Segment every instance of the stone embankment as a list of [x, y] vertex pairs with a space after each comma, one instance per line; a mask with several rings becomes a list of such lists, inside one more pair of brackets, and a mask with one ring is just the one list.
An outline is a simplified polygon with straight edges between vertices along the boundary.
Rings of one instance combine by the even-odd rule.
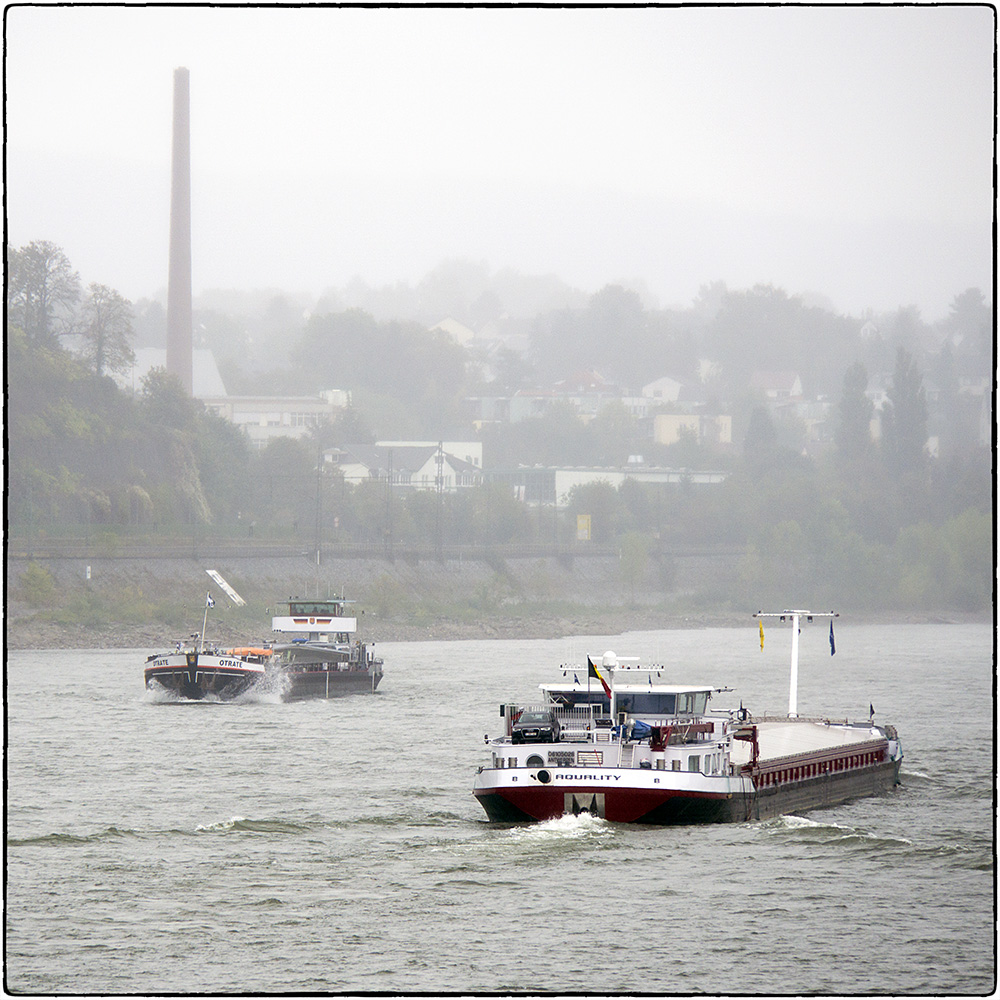
[[[294, 596], [343, 596], [356, 602], [360, 634], [377, 642], [507, 637], [546, 638], [578, 634], [618, 634], [627, 630], [738, 624], [744, 616], [666, 611], [668, 597], [675, 601], [726, 569], [720, 557], [690, 555], [671, 561], [668, 582], [660, 562], [651, 560], [639, 582], [626, 583], [616, 556], [428, 559], [328, 558], [319, 566], [307, 556], [198, 555], [179, 553], [176, 557], [92, 556], [8, 556], [8, 600], [5, 627], [8, 648], [160, 648], [201, 628], [205, 594], [211, 590], [216, 601], [207, 632], [218, 643], [237, 645], [270, 639], [270, 619], [282, 601]], [[52, 595], [43, 602], [28, 600], [22, 580], [30, 565], [41, 567], [52, 581]], [[246, 608], [232, 608], [205, 570], [217, 569], [247, 601]]]
[[[319, 566], [307, 556], [194, 555], [110, 556], [8, 555], [5, 639], [9, 649], [112, 648], [163, 649], [201, 629], [206, 594], [211, 590], [216, 602], [208, 621], [207, 638], [225, 646], [254, 645], [273, 640], [269, 621], [288, 597], [343, 596], [353, 601], [361, 638], [377, 642], [490, 638], [546, 639], [574, 635], [617, 635], [628, 631], [678, 628], [746, 626], [751, 610], [707, 606], [696, 594], [730, 592], [736, 561], [729, 552], [676, 555], [667, 562], [651, 558], [641, 579], [627, 583], [615, 556], [432, 559], [328, 558]], [[982, 621], [984, 616], [851, 614], [851, 621], [921, 622]], [[205, 570], [218, 570], [248, 602], [242, 609], [231, 605]], [[49, 595], [28, 592], [29, 568], [50, 585]]]

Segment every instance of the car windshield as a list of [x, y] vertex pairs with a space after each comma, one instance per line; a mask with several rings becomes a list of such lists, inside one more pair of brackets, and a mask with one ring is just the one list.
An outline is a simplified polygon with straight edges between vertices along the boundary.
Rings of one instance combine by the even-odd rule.
[[520, 717], [519, 722], [524, 723], [548, 723], [550, 720], [550, 714], [543, 712], [525, 712]]

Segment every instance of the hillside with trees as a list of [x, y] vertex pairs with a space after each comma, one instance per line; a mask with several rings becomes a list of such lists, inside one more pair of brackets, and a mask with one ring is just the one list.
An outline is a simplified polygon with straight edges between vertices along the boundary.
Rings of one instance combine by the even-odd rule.
[[[848, 317], [770, 286], [731, 291], [716, 282], [689, 309], [655, 309], [632, 290], [610, 285], [588, 298], [546, 278], [532, 280], [452, 264], [414, 290], [350, 288], [304, 308], [280, 296], [257, 298], [257, 312], [240, 312], [238, 299], [195, 313], [201, 341], [216, 350], [232, 392], [308, 394], [331, 388], [350, 390], [353, 405], [304, 440], [276, 439], [257, 452], [237, 429], [186, 395], [165, 369], [153, 369], [133, 393], [112, 377], [128, 368], [135, 343], [162, 344], [163, 310], [152, 302], [131, 303], [103, 283], [85, 290], [59, 248], [40, 242], [8, 251], [7, 425], [8, 534], [11, 539], [119, 540], [211, 538], [406, 547], [535, 545], [571, 551], [578, 512], [591, 515], [594, 544], [616, 550], [633, 587], [671, 600], [671, 553], [696, 547], [734, 552], [734, 574], [714, 591], [697, 595], [721, 608], [797, 600], [869, 610], [986, 612], [993, 597], [992, 453], [978, 441], [979, 417], [961, 391], [962, 380], [992, 370], [992, 307], [975, 288], [956, 295], [948, 316], [930, 325], [908, 306], [886, 316]], [[733, 443], [726, 447], [685, 436], [671, 446], [650, 443], [622, 403], [609, 403], [586, 424], [565, 404], [523, 421], [473, 427], [465, 401], [472, 395], [548, 385], [584, 366], [634, 389], [666, 374], [692, 381], [733, 415]], [[382, 482], [348, 483], [317, 461], [323, 449], [386, 439], [482, 439], [485, 483], [452, 495], [388, 490]], [[489, 473], [522, 466], [589, 465], [620, 469], [633, 454], [672, 468], [724, 470], [726, 479], [714, 487], [590, 484], [576, 488], [562, 512], [527, 506]], [[749, 385], [753, 371], [766, 367], [796, 369], [810, 396], [829, 398], [836, 421], [825, 449], [808, 450], [800, 426], [778, 423]], [[431, 324], [445, 317], [498, 332], [492, 352], [461, 345]], [[871, 438], [872, 382], [884, 386], [881, 440]], [[925, 450], [933, 421], [937, 457]], [[393, 300], [406, 315], [390, 316]]]

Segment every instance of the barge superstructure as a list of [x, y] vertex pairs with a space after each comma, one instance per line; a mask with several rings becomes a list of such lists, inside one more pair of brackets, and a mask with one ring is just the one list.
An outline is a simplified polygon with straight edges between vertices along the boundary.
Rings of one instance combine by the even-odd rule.
[[331, 698], [347, 694], [375, 692], [383, 675], [383, 660], [375, 655], [373, 644], [354, 638], [357, 628], [357, 618], [347, 613], [351, 602], [340, 598], [321, 599], [291, 598], [286, 603], [288, 613], [272, 617], [272, 630], [283, 634], [298, 633], [298, 638], [273, 645], [275, 671], [281, 671], [287, 679], [283, 700], [306, 698]]

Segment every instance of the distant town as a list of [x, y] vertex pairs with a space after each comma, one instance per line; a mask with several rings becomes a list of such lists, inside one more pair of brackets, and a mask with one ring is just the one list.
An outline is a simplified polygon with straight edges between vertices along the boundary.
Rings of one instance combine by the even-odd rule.
[[[360, 546], [371, 554], [482, 552], [486, 548], [551, 555], [595, 549], [617, 553], [627, 592], [648, 600], [692, 598], [699, 589], [678, 570], [680, 553], [720, 551], [720, 585], [707, 599], [730, 607], [760, 592], [804, 591], [869, 607], [981, 609], [991, 600], [992, 307], [977, 289], [956, 294], [949, 316], [928, 324], [912, 308], [852, 318], [767, 285], [733, 291], [716, 282], [687, 309], [648, 309], [637, 291], [614, 285], [586, 297], [552, 279], [532, 280], [447, 263], [408, 299], [444, 319], [377, 318], [408, 297], [356, 288], [303, 307], [287, 295], [210, 297], [193, 308], [190, 394], [167, 368], [165, 308], [153, 299], [131, 304], [103, 285], [83, 290], [59, 248], [42, 243], [8, 251], [9, 529], [11, 542], [27, 555], [100, 542], [118, 551], [175, 537], [290, 544], [319, 558], [326, 547]], [[539, 299], [554, 307], [531, 316], [520, 311]], [[42, 297], [35, 277], [48, 266], [48, 287]]]

